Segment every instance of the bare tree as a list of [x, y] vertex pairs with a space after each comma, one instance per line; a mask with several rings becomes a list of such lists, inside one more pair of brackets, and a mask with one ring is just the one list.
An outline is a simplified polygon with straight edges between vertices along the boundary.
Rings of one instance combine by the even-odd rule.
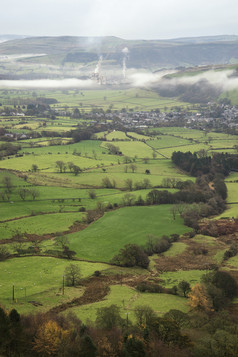
[[18, 190], [18, 193], [20, 197], [23, 201], [25, 200], [27, 195], [30, 193], [28, 189], [24, 188], [22, 188]]
[[74, 264], [71, 264], [67, 267], [66, 268], [64, 274], [65, 274], [66, 280], [66, 284], [69, 286], [75, 286], [79, 284], [81, 275], [80, 273], [80, 269], [78, 265]]
[[66, 169], [66, 165], [63, 161], [59, 160], [57, 161], [56, 162], [56, 166], [60, 172], [61, 174], [64, 170], [64, 173]]
[[136, 196], [130, 193], [126, 193], [123, 197], [123, 205], [126, 206], [130, 206], [135, 202]]
[[135, 164], [131, 163], [130, 166], [130, 168], [134, 174], [135, 170], [136, 172], [137, 166]]
[[31, 188], [33, 189], [28, 190], [30, 195], [31, 195], [33, 200], [36, 200], [34, 199], [40, 195], [40, 194], [38, 190], [35, 188]]
[[170, 211], [172, 214], [173, 220], [177, 219], [176, 218], [177, 212], [178, 214], [178, 209], [177, 205], [172, 205], [170, 209]]
[[133, 181], [130, 179], [126, 179], [125, 182], [125, 186], [127, 190], [132, 191], [133, 187]]
[[32, 164], [32, 169], [31, 167], [32, 171], [33, 172], [37, 172], [38, 170], [38, 165], [34, 164]]
[[74, 164], [72, 169], [75, 176], [76, 176], [82, 171], [79, 166], [75, 165]]
[[7, 176], [4, 176], [2, 182], [5, 189], [5, 192], [11, 193], [12, 191], [13, 186], [12, 184], [11, 177]]

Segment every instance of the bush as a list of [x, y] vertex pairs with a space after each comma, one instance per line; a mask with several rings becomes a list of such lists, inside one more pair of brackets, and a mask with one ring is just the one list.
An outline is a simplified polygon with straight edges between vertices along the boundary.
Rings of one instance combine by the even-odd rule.
[[143, 268], [147, 268], [149, 264], [149, 260], [147, 255], [142, 248], [141, 248], [135, 244], [129, 244], [124, 247], [124, 248], [120, 250], [118, 255], [114, 256], [112, 260], [111, 259], [111, 263], [116, 265], [128, 267], [138, 266]]
[[179, 240], [179, 234], [171, 234], [170, 237], [170, 241], [171, 243], [176, 242]]
[[163, 293], [165, 289], [161, 286], [157, 284], [148, 282], [149, 281], [147, 281], [139, 283], [136, 287], [136, 289], [141, 292], [160, 293]]
[[88, 191], [89, 196], [91, 199], [95, 199], [97, 195], [95, 190], [92, 190], [92, 189]]
[[238, 251], [237, 246], [233, 244], [232, 244], [230, 248], [224, 253], [223, 259], [226, 260], [232, 257], [237, 255]]
[[230, 299], [234, 298], [237, 293], [237, 284], [235, 280], [229, 273], [222, 271], [215, 271], [204, 275], [202, 278], [202, 282], [205, 284], [207, 292], [212, 302], [214, 309], [218, 310], [226, 306]]
[[10, 255], [10, 254], [6, 247], [2, 246], [0, 248], [0, 261], [3, 261], [7, 259]]
[[171, 244], [168, 237], [164, 236], [163, 238], [162, 236], [162, 239], [157, 241], [154, 246], [154, 253], [159, 254], [164, 252], [168, 250], [171, 246]]

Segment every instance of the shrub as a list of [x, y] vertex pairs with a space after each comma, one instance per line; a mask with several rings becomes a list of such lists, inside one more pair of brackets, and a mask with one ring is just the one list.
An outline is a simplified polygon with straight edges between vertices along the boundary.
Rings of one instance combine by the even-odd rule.
[[136, 286], [136, 289], [141, 292], [159, 293], [163, 293], [164, 292], [164, 288], [161, 286], [157, 284], [148, 282], [149, 281], [145, 281], [140, 283]]
[[117, 255], [112, 258], [111, 263], [116, 265], [128, 267], [138, 266], [143, 268], [147, 268], [149, 264], [149, 260], [147, 255], [142, 248], [141, 248], [135, 244], [129, 244], [122, 248]]

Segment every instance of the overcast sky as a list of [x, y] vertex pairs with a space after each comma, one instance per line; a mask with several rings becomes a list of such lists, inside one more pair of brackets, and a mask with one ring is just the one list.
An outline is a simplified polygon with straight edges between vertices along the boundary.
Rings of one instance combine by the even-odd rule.
[[160, 39], [209, 35], [238, 34], [238, 0], [135, 0], [6, 0], [1, 0], [0, 25], [0, 34], [16, 34], [36, 36], [59, 35], [92, 36], [117, 36], [126, 39]]

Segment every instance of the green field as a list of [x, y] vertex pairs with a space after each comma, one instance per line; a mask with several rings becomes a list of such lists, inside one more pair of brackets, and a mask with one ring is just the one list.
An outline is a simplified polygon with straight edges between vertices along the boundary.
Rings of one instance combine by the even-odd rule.
[[[0, 263], [1, 284], [0, 299], [1, 303], [7, 307], [14, 306], [21, 312], [25, 312], [34, 311], [36, 308], [27, 301], [36, 300], [44, 303], [43, 309], [46, 310], [51, 306], [60, 303], [77, 294], [77, 290], [71, 291], [72, 288], [65, 288], [69, 290], [69, 297], [67, 291], [62, 299], [62, 293], [58, 294], [62, 287], [62, 278], [65, 269], [70, 263], [69, 261], [60, 259], [45, 257], [23, 257], [8, 260]], [[104, 264], [94, 264], [86, 262], [75, 262], [80, 268], [82, 278], [92, 275], [95, 270], [107, 270], [108, 266]], [[15, 289], [15, 297], [17, 300], [16, 304], [12, 302], [12, 287], [14, 283]]]
[[[11, 91], [0, 90], [1, 104], [11, 110], [18, 105], [22, 107], [21, 99], [27, 102], [37, 97], [54, 98], [58, 101], [50, 107], [59, 111], [54, 115], [4, 115], [0, 116], [0, 126], [8, 132], [23, 135], [16, 140], [6, 136], [1, 143], [21, 144], [18, 154], [0, 157], [0, 240], [8, 239], [2, 247], [8, 249], [10, 254], [17, 254], [17, 244], [8, 240], [18, 233], [25, 234], [23, 245], [26, 249], [34, 244], [33, 239], [42, 239], [38, 244], [41, 256], [23, 256], [0, 262], [0, 303], [7, 308], [15, 307], [20, 313], [45, 312], [55, 306], [81, 296], [86, 288], [82, 286], [75, 288], [65, 287], [65, 295], [62, 294], [62, 279], [66, 267], [71, 263], [80, 267], [82, 278], [91, 277], [95, 271], [100, 271], [110, 287], [110, 293], [101, 301], [70, 309], [85, 323], [88, 319], [95, 320], [97, 308], [115, 304], [119, 306], [122, 316], [134, 321], [134, 310], [140, 305], [150, 305], [159, 316], [173, 308], [186, 312], [190, 309], [185, 298], [169, 294], [140, 293], [126, 282], [147, 278], [161, 279], [164, 287], [171, 288], [184, 279], [192, 285], [201, 280], [204, 270], [174, 271], [157, 272], [155, 260], [161, 259], [158, 255], [151, 256], [149, 269], [116, 267], [109, 264], [110, 260], [127, 244], [145, 245], [150, 234], [158, 238], [175, 233], [182, 235], [190, 231], [178, 213], [173, 220], [171, 205], [137, 206], [126, 206], [126, 195], [132, 195], [132, 204], [140, 197], [146, 201], [147, 195], [153, 188], [177, 192], [174, 188], [163, 188], [166, 177], [183, 181], [196, 179], [183, 172], [172, 163], [171, 156], [174, 151], [206, 152], [210, 154], [217, 152], [235, 152], [236, 136], [224, 133], [180, 127], [160, 127], [152, 128], [136, 123], [134, 133], [132, 128], [114, 120], [110, 114], [115, 110], [120, 118], [120, 111], [130, 113], [158, 109], [167, 112], [176, 106], [187, 107], [187, 103], [181, 102], [174, 98], [162, 98], [154, 91], [136, 88], [108, 90], [103, 87], [98, 90], [57, 90]], [[190, 244], [215, 248], [216, 238], [197, 234], [188, 242], [184, 236], [182, 241], [174, 242], [168, 251], [163, 253], [163, 259], [172, 259], [184, 253]], [[228, 191], [227, 210], [218, 217], [238, 217], [238, 205], [237, 172], [226, 178]], [[67, 235], [70, 249], [76, 252], [75, 260], [71, 261], [43, 255], [54, 255], [59, 248], [55, 243], [60, 232]], [[73, 143], [72, 129], [79, 133], [96, 128], [90, 139]], [[85, 220], [88, 211], [101, 208], [101, 217], [89, 224]], [[210, 259], [217, 264], [222, 263], [225, 247], [219, 246]], [[237, 269], [238, 265], [236, 257], [227, 260], [225, 269]], [[24, 200], [20, 196], [20, 189], [38, 190], [34, 199], [29, 192]], [[110, 154], [109, 143], [119, 148], [117, 155]], [[76, 175], [69, 170], [72, 164], [80, 167], [80, 172]], [[78, 107], [83, 117], [75, 117], [72, 113]], [[11, 180], [9, 191], [4, 183], [6, 175]], [[57, 161], [64, 162], [64, 169], [60, 172]], [[124, 274], [126, 283], [120, 286], [120, 278]], [[14, 282], [15, 301], [11, 301]], [[90, 189], [94, 192], [96, 198], [90, 198]], [[105, 179], [110, 179], [111, 187], [105, 184]], [[132, 189], [127, 186], [131, 179]], [[33, 172], [35, 163], [38, 169]]]
[[191, 286], [195, 285], [198, 282], [200, 282], [201, 278], [205, 273], [205, 271], [203, 270], [195, 270], [185, 271], [179, 270], [181, 271], [173, 272], [167, 272], [160, 274], [160, 277], [163, 281], [163, 285], [168, 288], [171, 288], [176, 285], [181, 281], [184, 280], [190, 283]]
[[77, 220], [82, 221], [82, 213], [78, 212], [76, 213], [56, 213], [43, 215], [35, 216], [13, 221], [0, 224], [0, 231], [1, 239], [6, 239], [12, 237], [16, 231], [23, 233], [27, 233], [40, 235], [66, 231]]
[[77, 256], [84, 259], [99, 261], [109, 261], [125, 244], [132, 243], [140, 245], [145, 244], [148, 234], [152, 234], [160, 237], [165, 234], [169, 234], [176, 233], [181, 234], [190, 230], [189, 228], [184, 226], [181, 218], [177, 216], [175, 221], [173, 219], [170, 210], [170, 205], [163, 205], [161, 206], [137, 207], [127, 207], [111, 212], [106, 213], [102, 218], [92, 224], [83, 231], [68, 235], [71, 248], [77, 252]]
[[[107, 110], [111, 108], [114, 110], [120, 110], [124, 108], [127, 110], [131, 109], [136, 110], [148, 110], [160, 108], [161, 109], [167, 108], [167, 110], [175, 106], [187, 106], [187, 103], [182, 102], [174, 98], [168, 98], [159, 96], [156, 92], [149, 90], [145, 90], [137, 88], [136, 89], [116, 90], [109, 89], [89, 90], [82, 90], [83, 96], [76, 90], [67, 90], [64, 94], [62, 90], [53, 90], [53, 94], [51, 90], [34, 90], [34, 91], [38, 97], [52, 98], [52, 96], [59, 102], [52, 105], [52, 107], [63, 111], [66, 105], [68, 109], [80, 106], [80, 110], [87, 112], [91, 111], [94, 108], [100, 108], [104, 110]], [[4, 96], [4, 91], [0, 92], [0, 96], [2, 92], [2, 100], [4, 105], [9, 104], [10, 102], [8, 96]], [[29, 91], [21, 90], [21, 98], [29, 98]], [[19, 96], [17, 86], [16, 91], [12, 90], [11, 99]]]
[[178, 255], [182, 253], [186, 250], [187, 246], [185, 243], [180, 242], [176, 242], [174, 243], [173, 243], [171, 247], [170, 247], [168, 251], [167, 251], [162, 255], [169, 257], [177, 256]]
[[134, 310], [138, 307], [144, 306], [148, 306], [153, 307], [153, 309], [159, 316], [167, 312], [176, 306], [176, 309], [187, 312], [189, 308], [187, 304], [187, 300], [183, 297], [165, 294], [161, 294], [141, 293], [131, 288], [124, 286], [120, 286], [116, 285], [110, 287], [110, 292], [108, 296], [103, 301], [70, 309], [69, 311], [75, 313], [81, 321], [82, 320], [85, 324], [88, 320], [95, 321], [98, 308], [107, 307], [112, 304], [116, 304], [120, 309], [121, 317], [125, 319], [128, 313], [128, 320], [135, 322]]

